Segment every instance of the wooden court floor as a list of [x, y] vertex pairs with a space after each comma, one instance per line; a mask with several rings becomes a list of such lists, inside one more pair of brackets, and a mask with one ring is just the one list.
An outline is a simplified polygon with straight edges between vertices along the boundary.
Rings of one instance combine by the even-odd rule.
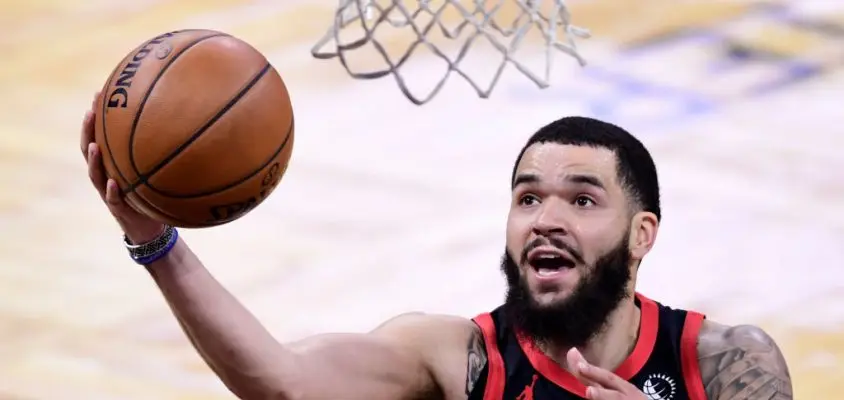
[[[799, 399], [844, 399], [837, 388], [844, 379], [844, 193], [840, 100], [844, 82], [840, 39], [765, 18], [741, 20], [752, 6], [749, 2], [593, 1], [573, 5], [575, 21], [592, 29], [596, 38], [582, 45], [593, 59], [588, 72], [565, 66], [559, 89], [541, 91], [511, 75], [489, 100], [478, 100], [456, 83], [431, 105], [417, 109], [400, 97], [393, 81], [354, 82], [333, 62], [311, 60], [308, 49], [326, 28], [334, 1], [157, 0], [117, 1], [0, 0], [0, 351], [0, 399], [223, 399], [232, 398], [187, 343], [147, 275], [125, 258], [118, 231], [90, 188], [77, 146], [77, 127], [94, 91], [125, 52], [144, 39], [167, 30], [188, 27], [218, 28], [242, 37], [266, 53], [288, 82], [297, 111], [297, 143], [289, 173], [272, 199], [242, 221], [215, 229], [184, 233], [215, 275], [284, 341], [325, 331], [365, 331], [397, 312], [416, 310], [472, 316], [495, 306], [502, 298], [503, 281], [497, 270], [508, 198], [505, 181], [519, 145], [535, 128], [562, 113], [596, 112], [612, 85], [590, 78], [595, 72], [686, 88], [710, 103], [708, 111], [662, 124], [663, 114], [680, 102], [637, 92], [612, 107], [615, 119], [641, 134], [660, 167], [666, 216], [657, 247], [639, 275], [642, 292], [671, 305], [697, 309], [722, 322], [761, 324], [777, 339], [787, 356]], [[711, 49], [688, 43], [619, 62], [622, 49], [687, 28], [703, 29], [715, 26], [732, 39], [734, 53], [749, 49], [820, 63], [823, 71], [782, 88], [747, 98], [740, 87], [780, 73], [764, 62], [706, 80], [698, 63]], [[829, 7], [832, 2], [801, 1], [799, 11], [844, 27], [844, 9]]]

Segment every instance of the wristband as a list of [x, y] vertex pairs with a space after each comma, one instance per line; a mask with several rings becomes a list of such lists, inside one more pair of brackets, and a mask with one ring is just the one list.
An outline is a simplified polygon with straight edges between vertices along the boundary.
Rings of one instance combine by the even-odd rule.
[[148, 242], [141, 244], [135, 245], [130, 242], [128, 238], [124, 235], [124, 244], [133, 260], [138, 264], [146, 266], [166, 256], [174, 247], [178, 239], [178, 233], [177, 229], [169, 225], [165, 225], [165, 229], [160, 235]]

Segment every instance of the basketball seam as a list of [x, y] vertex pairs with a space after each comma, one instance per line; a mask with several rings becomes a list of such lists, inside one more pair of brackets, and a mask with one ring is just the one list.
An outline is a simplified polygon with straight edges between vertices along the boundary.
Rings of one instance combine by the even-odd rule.
[[[228, 37], [229, 35], [219, 33], [215, 33], [198, 39], [190, 43], [173, 56], [158, 73], [152, 81], [143, 97], [133, 120], [129, 136], [129, 161], [131, 166], [138, 177], [138, 181], [143, 181], [145, 174], [141, 173], [135, 161], [134, 146], [135, 137], [138, 125], [146, 104], [152, 92], [157, 84], [163, 76], [176, 61], [189, 50], [203, 41], [216, 37]], [[127, 192], [133, 191], [137, 184], [130, 184]], [[159, 164], [159, 170], [163, 165]]]
[[[114, 157], [108, 138], [108, 133], [106, 120], [107, 114], [107, 102], [102, 98], [102, 110], [101, 117], [103, 133], [103, 139], [106, 149], [109, 154], [109, 158], [120, 180], [126, 184], [131, 186], [129, 181], [122, 172]], [[225, 34], [215, 33], [197, 39], [173, 57], [175, 59], [188, 48], [205, 39], [210, 37], [223, 35]], [[112, 85], [114, 78], [118, 75], [122, 62], [115, 67], [104, 88], [108, 88]], [[134, 163], [132, 152], [132, 147], [131, 134], [130, 132], [129, 151], [130, 167], [133, 169], [136, 175], [140, 175]], [[153, 40], [148, 40], [137, 47], [140, 48], [150, 43]], [[191, 29], [185, 30], [175, 31], [172, 33], [178, 33], [197, 30]], [[144, 101], [153, 88], [150, 85], [145, 96]], [[123, 58], [124, 60], [129, 57], [132, 53]], [[126, 194], [129, 190], [121, 190]], [[134, 123], [133, 128], [134, 131]]]
[[146, 207], [153, 210], [161, 215], [166, 217], [173, 222], [179, 223], [182, 227], [195, 226], [197, 225], [193, 222], [187, 221], [182, 219], [163, 210], [151, 202], [147, 201], [146, 199], [139, 195], [137, 195], [133, 201], [138, 201], [143, 202]]
[[207, 189], [197, 193], [183, 194], [178, 194], [156, 188], [149, 183], [146, 183], [147, 188], [158, 194], [177, 199], [194, 199], [222, 192], [237, 186], [257, 175], [273, 162], [277, 157], [286, 147], [292, 135], [294, 124], [292, 119], [285, 139], [272, 155], [261, 165], [251, 172], [236, 180], [221, 186], [211, 189]]
[[141, 184], [153, 189], [155, 188], [149, 184], [149, 179], [159, 172], [168, 164], [192, 144], [195, 142], [209, 129], [226, 113], [237, 104], [239, 100], [243, 98], [260, 80], [270, 70], [271, 66], [268, 62], [238, 93], [209, 120], [192, 134], [189, 138], [170, 153], [156, 165], [144, 174], [139, 174], [138, 180], [134, 183], [130, 185], [127, 191], [135, 191]]

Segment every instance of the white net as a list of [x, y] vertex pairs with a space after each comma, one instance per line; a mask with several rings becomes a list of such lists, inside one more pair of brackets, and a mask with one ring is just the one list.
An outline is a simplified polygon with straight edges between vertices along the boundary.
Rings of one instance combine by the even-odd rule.
[[[577, 51], [575, 39], [589, 37], [588, 31], [571, 24], [569, 11], [562, 0], [339, 0], [333, 23], [326, 34], [312, 47], [312, 56], [321, 59], [337, 59], [347, 72], [355, 79], [374, 79], [392, 75], [405, 96], [417, 105], [426, 103], [436, 96], [451, 74], [457, 74], [467, 81], [481, 98], [487, 98], [495, 87], [506, 66], [510, 64], [541, 88], [549, 87], [554, 53], [561, 52], [574, 58], [582, 66], [586, 62]], [[409, 88], [408, 78], [415, 73], [402, 67], [414, 58], [419, 58], [424, 51], [443, 61], [446, 66], [422, 95], [416, 94]], [[484, 83], [479, 75], [468, 72], [466, 55], [481, 43], [492, 48], [498, 56], [494, 62], [485, 61], [481, 67], [491, 73]], [[543, 54], [544, 62], [539, 71], [526, 65], [526, 58], [517, 56], [520, 48], [524, 46], [531, 31]], [[353, 62], [355, 53], [367, 49], [368, 62], [362, 67]], [[371, 65], [373, 59], [378, 61], [376, 66]]]

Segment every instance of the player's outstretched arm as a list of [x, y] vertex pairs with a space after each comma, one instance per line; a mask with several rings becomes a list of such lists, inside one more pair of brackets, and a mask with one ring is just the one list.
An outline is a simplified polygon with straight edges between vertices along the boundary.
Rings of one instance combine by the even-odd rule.
[[[466, 362], [458, 363], [461, 357], [466, 358], [465, 343], [472, 333], [472, 322], [458, 318], [411, 314], [397, 317], [368, 334], [331, 334], [312, 337], [302, 341], [283, 345], [276, 341], [260, 322], [209, 273], [183, 242], [168, 256], [148, 269], [197, 351], [233, 393], [244, 399], [398, 399], [441, 398], [440, 384], [435, 378], [433, 370], [448, 357], [454, 357], [457, 374], [463, 371]], [[295, 312], [294, 304], [288, 312]]]
[[707, 397], [711, 400], [793, 400], [791, 379], [786, 362], [780, 350], [772, 338], [759, 327], [748, 325], [726, 326], [706, 320], [699, 335], [698, 352], [699, 364], [703, 383]]
[[[448, 342], [434, 343], [439, 336], [459, 336], [453, 325], [436, 322], [434, 317], [408, 315], [395, 318], [368, 334], [332, 334], [316, 336], [295, 343], [281, 344], [263, 327], [261, 323], [210, 274], [185, 244], [181, 243], [166, 259], [148, 268], [197, 351], [233, 393], [243, 399], [385, 399], [438, 398], [439, 386], [434, 378], [431, 357], [435, 355], [437, 344], [448, 348]], [[295, 305], [291, 305], [289, 312], [295, 312]]]
[[[146, 266], [186, 334], [202, 357], [233, 393], [244, 399], [396, 399], [441, 397], [444, 379], [453, 393], [459, 387], [458, 399], [463, 395], [468, 354], [478, 352], [479, 337], [472, 322], [461, 318], [409, 315], [396, 318], [369, 334], [324, 335], [289, 345], [282, 345], [211, 275], [184, 241], [180, 239], [166, 256]], [[164, 228], [162, 224], [135, 211], [125, 203], [115, 182], [107, 178], [102, 165], [102, 156], [93, 139], [94, 114], [89, 111], [84, 119], [81, 135], [80, 149], [87, 162], [89, 179], [131, 242], [144, 243], [160, 235]], [[474, 368], [471, 377], [476, 380], [480, 368]], [[475, 350], [465, 347], [470, 338]], [[478, 364], [478, 354], [474, 354], [473, 363]]]

